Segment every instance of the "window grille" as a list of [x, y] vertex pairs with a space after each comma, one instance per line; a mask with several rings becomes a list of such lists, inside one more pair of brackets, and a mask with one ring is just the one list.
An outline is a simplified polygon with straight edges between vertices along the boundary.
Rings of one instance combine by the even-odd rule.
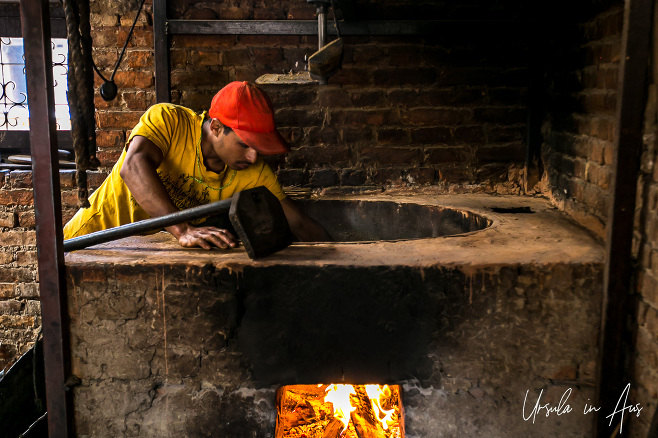
[[[0, 38], [0, 110], [2, 114], [0, 118], [0, 130], [15, 131], [29, 131], [29, 125], [27, 95], [25, 73], [23, 38]], [[53, 38], [51, 42], [52, 50], [54, 91], [56, 124], [58, 130], [66, 131], [70, 130], [70, 118], [67, 100], [67, 84], [68, 56], [67, 40], [63, 38]]]

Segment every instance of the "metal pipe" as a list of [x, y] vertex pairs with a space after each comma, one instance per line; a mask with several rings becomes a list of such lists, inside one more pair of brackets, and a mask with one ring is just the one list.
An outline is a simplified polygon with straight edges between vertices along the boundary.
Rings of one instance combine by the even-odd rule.
[[322, 49], [325, 45], [326, 41], [327, 29], [327, 22], [326, 18], [327, 8], [324, 3], [318, 3], [317, 6], [318, 30], [318, 50]]
[[188, 221], [223, 213], [228, 213], [232, 202], [232, 198], [195, 207], [166, 215], [116, 227], [92, 233], [64, 241], [64, 251], [67, 252], [82, 249], [90, 246], [157, 230]]
[[32, 163], [37, 246], [38, 254], [38, 268], [44, 348], [46, 398], [48, 417], [48, 430], [50, 438], [64, 438], [73, 436], [72, 403], [70, 393], [66, 391], [66, 381], [70, 373], [70, 359], [64, 256], [62, 245], [63, 238], [61, 210], [61, 200], [55, 120], [49, 9], [48, 0], [22, 0], [20, 4], [21, 23], [24, 42], [27, 91], [28, 96]]

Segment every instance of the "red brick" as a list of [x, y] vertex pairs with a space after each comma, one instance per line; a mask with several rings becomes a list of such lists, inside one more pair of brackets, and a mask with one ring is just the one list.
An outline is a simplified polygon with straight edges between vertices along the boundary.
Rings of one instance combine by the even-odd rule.
[[307, 177], [304, 171], [299, 169], [280, 169], [277, 173], [277, 177], [283, 186], [300, 186], [305, 184], [307, 180]]
[[521, 123], [526, 123], [527, 113], [526, 108], [519, 108], [499, 107], [497, 108], [491, 107], [489, 108], [476, 108], [473, 113], [473, 120], [484, 123], [498, 123], [502, 124]]
[[[252, 47], [261, 46], [274, 47], [297, 46], [302, 42], [302, 37], [293, 35], [239, 35], [238, 40], [241, 45]], [[232, 45], [236, 45], [235, 41]]]
[[333, 186], [338, 185], [339, 181], [339, 177], [336, 171], [332, 169], [320, 169], [308, 171], [310, 176], [308, 183], [311, 187], [329, 187]]
[[37, 262], [37, 251], [22, 251], [18, 252], [16, 261], [18, 266], [26, 267], [29, 266], [36, 266]]
[[248, 49], [233, 49], [229, 50], [222, 51], [222, 64], [232, 66], [241, 65], [248, 65], [252, 63], [253, 59], [252, 55]]
[[413, 168], [415, 169], [410, 169], [407, 176], [407, 180], [411, 183], [418, 184], [431, 184], [435, 182], [436, 178], [436, 171], [432, 168]]
[[97, 153], [97, 158], [101, 161], [101, 166], [106, 167], [113, 167], [116, 162], [119, 158], [122, 153], [122, 150], [99, 150]]
[[329, 84], [343, 86], [368, 86], [373, 83], [372, 74], [372, 70], [365, 68], [355, 68], [345, 66], [329, 79]]
[[87, 174], [89, 187], [95, 189], [97, 188], [104, 182], [108, 175], [108, 173], [100, 171], [89, 171]]
[[420, 58], [420, 47], [412, 45], [398, 45], [396, 46], [389, 47], [388, 54], [388, 62], [390, 62], [390, 65], [409, 65], [417, 63]]
[[39, 287], [38, 283], [23, 283], [16, 285], [16, 291], [18, 295], [22, 298], [38, 299], [40, 295], [39, 292]]
[[130, 69], [135, 70], [146, 70], [154, 68], [154, 56], [153, 51], [149, 50], [134, 50], [130, 51], [126, 51], [125, 57], [121, 62]]
[[277, 121], [277, 125], [284, 127], [308, 126], [316, 126], [322, 124], [324, 117], [322, 110], [318, 109], [312, 110], [289, 108], [280, 108], [275, 111], [275, 120]]
[[583, 196], [584, 194], [583, 202], [589, 207], [594, 209], [598, 212], [605, 212], [605, 195], [600, 187], [591, 184], [587, 184], [584, 188]]
[[390, 147], [367, 147], [362, 149], [360, 155], [360, 161], [366, 163], [374, 162], [384, 164], [405, 164], [422, 162], [422, 157], [421, 150], [416, 148]]
[[[609, 165], [613, 164], [614, 158], [614, 153], [615, 149], [613, 145], [609, 144], [606, 144], [604, 148], [604, 164]], [[654, 169], [658, 169], [658, 165], [657, 167], [654, 167]]]
[[9, 177], [9, 186], [14, 189], [23, 188], [32, 188], [32, 182], [33, 184], [32, 175], [32, 170], [26, 171], [14, 170], [16, 171], [12, 171]]
[[0, 212], [0, 227], [5, 227], [12, 228], [16, 226], [16, 214], [13, 212]]
[[347, 144], [373, 141], [374, 137], [374, 132], [372, 128], [366, 127], [342, 127], [340, 129], [342, 141]]
[[119, 129], [132, 130], [139, 120], [143, 112], [139, 111], [126, 111], [122, 112], [97, 112], [97, 119], [98, 129]]
[[15, 314], [21, 311], [23, 305], [17, 300], [0, 300], [0, 314]]
[[22, 316], [6, 315], [2, 315], [0, 318], [0, 326], [7, 328], [12, 328], [16, 329], [25, 328], [31, 328], [35, 326], [35, 318], [32, 316]]
[[411, 105], [417, 105], [425, 95], [425, 93], [420, 93], [413, 89], [409, 89], [400, 88], [396, 89], [388, 90], [388, 100], [394, 105], [405, 107], [409, 107]]
[[70, 188], [75, 186], [76, 182], [75, 176], [76, 172], [75, 170], [61, 170], [60, 173], [60, 187], [65, 188]]
[[172, 85], [182, 86], [184, 87], [193, 85], [197, 87], [207, 86], [214, 89], [228, 82], [228, 72], [224, 71], [216, 71], [206, 70], [204, 71], [176, 71], [171, 73], [171, 81]]
[[31, 189], [17, 189], [13, 190], [0, 190], [0, 205], [8, 206], [17, 205], [23, 205], [27, 206], [33, 204], [33, 193]]
[[429, 164], [452, 163], [457, 163], [465, 161], [470, 153], [467, 147], [442, 147], [440, 148], [427, 148], [425, 151], [426, 157], [426, 162]]
[[373, 72], [373, 83], [377, 86], [398, 86], [406, 84], [412, 84], [415, 86], [426, 86], [434, 84], [437, 80], [437, 71], [435, 68], [425, 67], [410, 68], [378, 69]]
[[115, 76], [116, 85], [120, 88], [131, 88], [146, 89], [152, 87], [154, 82], [154, 74], [150, 72], [136, 71], [118, 71]]
[[282, 127], [278, 129], [280, 133], [287, 142], [294, 148], [299, 146], [297, 143], [304, 137], [304, 133], [303, 129], [295, 127]]
[[62, 191], [61, 195], [62, 197], [62, 207], [65, 209], [71, 209], [75, 208], [77, 211], [78, 203], [77, 190], [69, 190], [67, 191]]
[[184, 69], [188, 64], [188, 54], [191, 50], [186, 48], [182, 48], [180, 49], [174, 49], [170, 50], [170, 63], [172, 67], [172, 71], [178, 71]]
[[512, 143], [506, 145], [484, 146], [478, 147], [475, 153], [475, 155], [480, 163], [509, 162], [521, 162], [525, 160], [525, 146], [521, 143]]
[[373, 66], [385, 64], [389, 64], [390, 61], [383, 51], [381, 46], [367, 45], [369, 46], [356, 46], [352, 47], [348, 46], [351, 50], [351, 59], [354, 63]]
[[[147, 29], [135, 27], [127, 46], [128, 48], [143, 47], [153, 47], [153, 33], [151, 29]], [[128, 26], [116, 32], [115, 41], [115, 45], [122, 48], [129, 34], [129, 27]]]
[[35, 231], [29, 231], [11, 230], [6, 232], [0, 233], [0, 243], [2, 243], [2, 246], [28, 246], [36, 244], [36, 235]]
[[100, 148], [116, 148], [118, 149], [123, 148], [125, 141], [125, 136], [124, 131], [116, 130], [105, 130], [103, 131], [98, 131], [96, 135], [97, 137], [97, 146]]
[[496, 163], [494, 164], [480, 165], [475, 171], [477, 180], [490, 183], [508, 182], [508, 174], [509, 164], [500, 164]]
[[224, 5], [223, 3], [219, 8], [219, 18], [223, 20], [245, 20], [250, 18], [251, 11], [247, 9], [236, 6]]
[[415, 144], [454, 144], [453, 129], [448, 127], [430, 127], [426, 128], [415, 128], [410, 130], [412, 141]]
[[[524, 133], [525, 127], [513, 126], [497, 126], [488, 130], [487, 136], [487, 140], [492, 143], [517, 142], [523, 140]], [[473, 141], [477, 141], [479, 132], [476, 132]], [[456, 133], [456, 137], [460, 134]], [[479, 131], [482, 132], [481, 128]]]
[[312, 20], [316, 18], [315, 8], [311, 5], [295, 5], [289, 8], [287, 15], [287, 19], [292, 20]]
[[365, 184], [367, 180], [367, 174], [365, 170], [359, 169], [342, 169], [340, 176], [340, 184], [344, 186], [359, 186]]
[[329, 145], [336, 145], [339, 141], [339, 134], [336, 127], [313, 127], [308, 130], [308, 134], [307, 138], [310, 145], [318, 145], [322, 144]]
[[348, 107], [352, 106], [351, 100], [347, 90], [340, 88], [336, 88], [322, 87], [318, 92], [318, 104], [322, 107]]
[[0, 271], [0, 282], [17, 282], [21, 283], [30, 282], [34, 282], [36, 278], [36, 274], [35, 270], [30, 268], [20, 267], [12, 268], [4, 267]]
[[234, 46], [237, 41], [237, 36], [233, 35], [174, 35], [171, 44], [172, 49], [179, 48], [202, 47], [222, 47]]
[[254, 66], [250, 66], [246, 67], [237, 67], [233, 68], [234, 76], [231, 76], [230, 70], [227, 74], [230, 81], [244, 81], [255, 82], [256, 79], [261, 76], [262, 70]]
[[266, 47], [262, 48], [253, 48], [253, 52], [256, 63], [267, 65], [275, 65], [283, 61], [283, 49], [279, 48], [271, 47]]
[[404, 145], [409, 145], [410, 141], [410, 135], [409, 130], [400, 128], [378, 128], [377, 131], [377, 138], [378, 144], [383, 145], [389, 145], [393, 144]]
[[467, 123], [471, 120], [472, 115], [470, 110], [463, 109], [427, 108], [414, 108], [409, 110], [402, 112], [401, 117], [402, 122], [406, 124], [425, 125], [455, 125]]
[[0, 266], [3, 265], [7, 265], [14, 262], [14, 255], [12, 252], [0, 251]]
[[386, 95], [384, 91], [378, 90], [363, 90], [359, 91], [351, 91], [350, 93], [351, 101], [354, 106], [358, 108], [369, 107], [383, 107], [387, 106]]
[[265, 8], [258, 8], [254, 9], [254, 20], [282, 20], [286, 19], [286, 10], [282, 7], [273, 6], [269, 6]]
[[372, 176], [373, 183], [382, 184], [399, 183], [403, 177], [404, 173], [403, 169], [376, 169]]
[[189, 9], [184, 13], [183, 18], [191, 20], [215, 20], [219, 18], [217, 12], [212, 9], [208, 8], [194, 8], [193, 9]]
[[[316, 105], [317, 97], [317, 92], [306, 89], [293, 89], [291, 88], [280, 92], [279, 97], [276, 101], [273, 101], [274, 108], [285, 106], [305, 106]], [[272, 98], [272, 94], [268, 91], [268, 95]]]
[[488, 103], [492, 105], [514, 106], [523, 104], [525, 99], [525, 90], [522, 88], [518, 89], [505, 87], [506, 88], [494, 88], [487, 91], [473, 90], [478, 92], [482, 95], [486, 94], [488, 97]]
[[339, 125], [364, 126], [378, 127], [384, 125], [394, 124], [399, 121], [399, 117], [396, 111], [392, 109], [375, 109], [369, 110], [353, 109], [355, 110], [347, 109], [345, 110], [333, 110], [330, 112], [331, 122]]
[[220, 53], [216, 51], [206, 50], [193, 50], [188, 53], [187, 60], [187, 64], [193, 66], [193, 68], [208, 67], [213, 67], [221, 65]]
[[302, 147], [293, 151], [288, 154], [287, 161], [290, 166], [297, 168], [304, 168], [305, 166], [322, 165], [339, 165], [347, 163], [351, 160], [351, 153], [349, 148], [345, 146], [323, 146], [319, 147]]
[[137, 110], [144, 111], [154, 104], [155, 104], [155, 95], [153, 90], [148, 90], [146, 91], [123, 91], [121, 94], [121, 98], [125, 105], [124, 107], [131, 110]]
[[36, 222], [35, 215], [34, 211], [25, 211], [27, 212], [22, 212], [18, 214], [18, 226], [26, 228], [32, 228], [32, 229], [36, 227]]
[[14, 284], [12, 283], [0, 283], [0, 298], [4, 299], [8, 298], [12, 298], [16, 296], [16, 289]]

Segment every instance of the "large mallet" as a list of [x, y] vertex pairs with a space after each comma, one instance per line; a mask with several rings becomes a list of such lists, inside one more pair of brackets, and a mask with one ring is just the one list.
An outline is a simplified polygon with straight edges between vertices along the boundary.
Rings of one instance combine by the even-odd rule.
[[82, 249], [94, 245], [153, 231], [184, 222], [216, 215], [228, 213], [229, 218], [249, 257], [253, 259], [267, 256], [290, 245], [292, 241], [292, 234], [279, 200], [266, 187], [258, 187], [237, 192], [232, 198], [191, 208], [163, 216], [157, 217], [96, 232], [64, 241], [64, 252]]

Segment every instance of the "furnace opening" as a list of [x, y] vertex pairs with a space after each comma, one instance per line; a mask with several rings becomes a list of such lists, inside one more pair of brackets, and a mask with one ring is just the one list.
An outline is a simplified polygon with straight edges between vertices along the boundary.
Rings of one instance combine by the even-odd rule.
[[276, 438], [404, 438], [404, 418], [399, 386], [371, 384], [362, 385], [340, 384], [318, 384], [316, 385], [292, 385], [282, 386], [277, 392], [277, 405]]

